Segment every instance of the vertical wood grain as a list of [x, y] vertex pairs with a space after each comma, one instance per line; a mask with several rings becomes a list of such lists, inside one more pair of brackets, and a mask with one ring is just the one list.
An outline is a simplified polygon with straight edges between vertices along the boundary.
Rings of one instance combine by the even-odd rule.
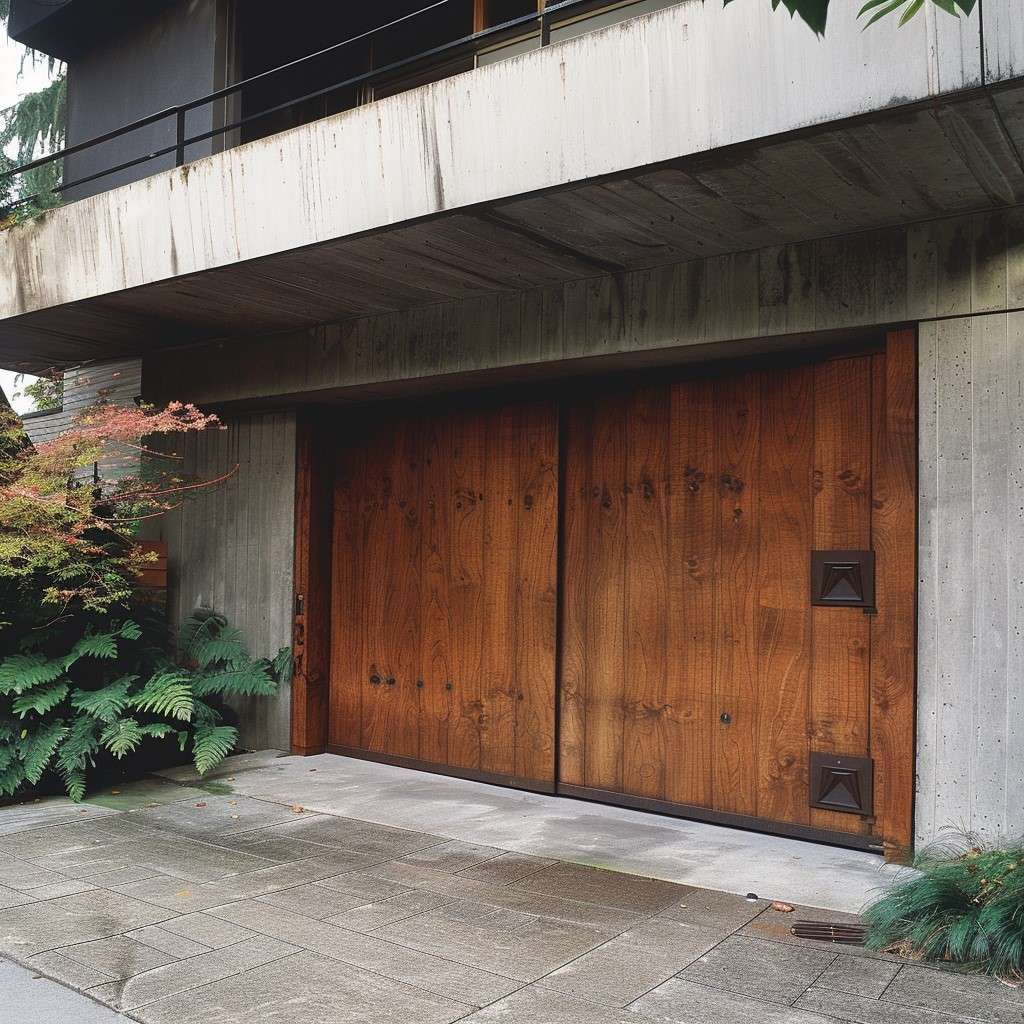
[[718, 517], [718, 482], [715, 466], [714, 422], [715, 418], [713, 388], [704, 380], [678, 382], [672, 386], [669, 422], [670, 471], [669, 562], [668, 700], [671, 710], [666, 723], [666, 764], [665, 799], [673, 802], [710, 807], [713, 803], [713, 773], [715, 741], [719, 715], [714, 696], [715, 590], [719, 584], [717, 551]]
[[668, 648], [668, 463], [669, 391], [667, 387], [645, 387], [632, 392], [624, 409], [627, 425], [623, 531], [625, 535], [625, 600], [623, 696], [623, 787], [627, 793], [663, 799], [665, 791]]
[[515, 576], [508, 568], [517, 546], [518, 489], [517, 466], [520, 443], [520, 411], [516, 404], [500, 406], [488, 419], [483, 494], [484, 524], [484, 574], [483, 619], [484, 624], [482, 682], [481, 767], [486, 772], [511, 775], [516, 771], [517, 641], [515, 614]]
[[625, 570], [624, 495], [626, 464], [626, 398], [615, 394], [604, 397], [594, 408], [590, 473], [587, 599], [588, 609], [586, 770], [588, 787], [617, 791], [623, 787], [622, 758], [623, 722], [622, 683], [624, 668]]
[[762, 387], [758, 578], [759, 619], [758, 638], [759, 677], [758, 682], [757, 812], [760, 817], [806, 824], [809, 817], [807, 781], [807, 728], [811, 651], [810, 613], [806, 575], [798, 570], [807, 564], [812, 544], [811, 492], [814, 412], [814, 369], [806, 366], [767, 374]]
[[363, 620], [364, 557], [362, 525], [365, 513], [366, 449], [361, 437], [349, 437], [334, 454], [335, 462], [333, 508], [330, 703], [329, 741], [336, 745], [358, 747], [361, 742], [363, 697], [368, 685], [368, 668], [363, 659], [362, 635], [364, 627]]
[[473, 412], [451, 415], [451, 445], [445, 456], [449, 462], [449, 488], [446, 499], [450, 539], [448, 573], [448, 609], [451, 621], [451, 664], [453, 704], [449, 735], [449, 762], [462, 767], [479, 768], [481, 757], [481, 720], [483, 713], [482, 679], [484, 630], [483, 617], [484, 573], [484, 516], [483, 501], [486, 422]]
[[560, 727], [558, 757], [558, 778], [563, 783], [579, 786], [586, 785], [587, 675], [587, 656], [590, 642], [588, 590], [589, 562], [591, 435], [592, 405], [588, 402], [568, 402], [562, 414], [563, 481], [562, 538], [563, 561], [560, 596], [561, 618], [561, 646], [559, 692], [560, 708]]
[[917, 351], [915, 331], [905, 330], [888, 334], [885, 354], [873, 357], [874, 459], [872, 535], [876, 558], [876, 602], [878, 611], [871, 621], [871, 724], [870, 747], [875, 769], [874, 782], [875, 832], [882, 837], [889, 856], [907, 851], [911, 843], [914, 772], [915, 677], [916, 644], [915, 617], [917, 573], [916, 540], [917, 450]]
[[554, 779], [554, 750], [558, 496], [558, 465], [557, 408], [550, 402], [531, 402], [521, 407], [517, 490], [516, 499], [519, 509], [514, 563], [517, 691], [516, 726], [516, 775], [522, 778], [549, 781]]
[[714, 663], [714, 696], [720, 713], [731, 716], [728, 724], [719, 722], [716, 732], [714, 772], [715, 808], [736, 813], [756, 814], [757, 780], [752, 768], [756, 760], [758, 717], [759, 667], [757, 637], [758, 608], [757, 599], [759, 544], [758, 471], [762, 374], [757, 372], [722, 378], [715, 383], [714, 400], [717, 413], [716, 434], [719, 556]]
[[422, 760], [443, 764], [448, 763], [450, 727], [453, 699], [448, 686], [452, 684], [452, 625], [449, 609], [449, 569], [451, 540], [446, 496], [449, 492], [451, 428], [449, 421], [440, 417], [428, 417], [423, 424], [422, 496], [421, 585], [420, 601], [423, 626], [421, 642], [419, 679], [424, 682], [419, 703], [419, 755]]
[[[871, 356], [822, 362], [815, 367], [814, 474], [813, 549], [865, 550], [871, 547], [871, 472], [872, 446]], [[867, 756], [869, 749], [870, 621], [860, 608], [812, 608], [813, 648], [810, 705], [810, 749], [838, 755]], [[819, 827], [854, 832], [868, 831], [867, 823], [853, 815], [815, 809], [811, 813], [811, 823]]]

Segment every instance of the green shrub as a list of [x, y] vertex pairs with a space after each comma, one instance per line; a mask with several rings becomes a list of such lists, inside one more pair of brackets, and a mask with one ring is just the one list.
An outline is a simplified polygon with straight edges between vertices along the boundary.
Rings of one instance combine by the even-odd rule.
[[234, 696], [273, 696], [291, 673], [291, 656], [285, 647], [274, 660], [251, 658], [239, 631], [229, 626], [223, 617], [212, 614], [191, 616], [179, 634], [176, 658], [169, 653], [165, 629], [153, 613], [142, 607], [134, 620], [77, 616], [24, 632], [15, 652], [0, 658], [0, 795], [11, 796], [24, 787], [38, 785], [48, 772], [57, 773], [71, 799], [82, 800], [87, 788], [89, 771], [104, 752], [119, 761], [135, 753], [146, 740], [174, 738], [181, 751], [188, 750], [197, 770], [204, 775], [235, 748], [238, 729], [225, 722], [225, 699]]
[[956, 963], [1007, 979], [1024, 979], [1024, 843], [1000, 847], [986, 846], [969, 837], [961, 837], [952, 844], [924, 851], [913, 862], [916, 872], [898, 880], [863, 916], [868, 930], [867, 946], [877, 950], [888, 950], [916, 958]]

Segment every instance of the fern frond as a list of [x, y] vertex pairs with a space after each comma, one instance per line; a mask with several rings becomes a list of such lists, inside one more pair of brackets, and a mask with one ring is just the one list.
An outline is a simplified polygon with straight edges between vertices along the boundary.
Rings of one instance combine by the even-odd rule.
[[68, 733], [68, 729], [62, 720], [56, 720], [30, 733], [26, 732], [20, 742], [21, 755], [25, 779], [33, 785], [38, 783], [53, 757], [60, 742]]
[[71, 651], [65, 659], [65, 664], [68, 669], [82, 657], [88, 657], [111, 660], [117, 657], [118, 651], [117, 641], [120, 637], [119, 631], [108, 633], [99, 633], [89, 632], [75, 643]]
[[292, 678], [294, 667], [294, 659], [290, 647], [281, 647], [272, 662], [272, 669], [274, 677], [278, 682], [280, 686], [288, 686]]
[[73, 772], [82, 771], [93, 764], [93, 757], [100, 748], [98, 735], [103, 722], [85, 714], [75, 719], [71, 724], [67, 735], [59, 747], [57, 754], [57, 769], [66, 777]]
[[143, 735], [160, 739], [164, 738], [175, 731], [174, 727], [166, 723], [154, 723], [141, 726], [140, 730]]
[[32, 687], [56, 681], [65, 671], [65, 665], [62, 659], [51, 660], [40, 654], [14, 654], [0, 661], [0, 695], [20, 694]]
[[238, 629], [225, 626], [202, 643], [194, 644], [188, 656], [203, 669], [219, 662], [231, 666], [249, 661], [249, 654], [242, 634]]
[[186, 619], [179, 630], [178, 639], [178, 645], [179, 651], [184, 658], [197, 661], [196, 652], [217, 635], [227, 625], [227, 620], [222, 616], [215, 613], [196, 611]]
[[0, 773], [0, 796], [8, 797], [13, 795], [22, 785], [26, 780], [26, 775], [22, 761], [16, 760]]
[[196, 729], [193, 742], [193, 760], [196, 768], [200, 775], [204, 775], [227, 757], [234, 748], [238, 733], [234, 727], [221, 725], [217, 726], [201, 727]]
[[194, 701], [193, 721], [196, 726], [210, 726], [219, 724], [222, 720], [222, 714], [210, 705], [198, 699]]
[[191, 721], [194, 704], [192, 686], [187, 672], [173, 670], [159, 673], [149, 680], [142, 692], [131, 699], [132, 705], [140, 710], [168, 716], [177, 720], [187, 722]]
[[106, 723], [114, 722], [129, 702], [129, 693], [131, 686], [139, 677], [133, 675], [125, 675], [99, 690], [75, 690], [70, 701], [72, 707]]
[[121, 759], [138, 748], [143, 738], [143, 732], [138, 722], [134, 719], [129, 718], [118, 720], [108, 725], [99, 738], [101, 745], [112, 753], [116, 758]]
[[86, 777], [83, 769], [74, 769], [67, 772], [62, 772], [62, 776], [68, 797], [75, 803], [80, 803], [84, 798], [86, 791]]
[[193, 684], [193, 690], [197, 696], [207, 696], [213, 694], [220, 696], [274, 696], [277, 692], [277, 684], [270, 674], [270, 662], [264, 660], [238, 664], [235, 667], [211, 671], [197, 676]]
[[69, 687], [66, 682], [62, 681], [46, 687], [37, 687], [25, 694], [14, 699], [11, 705], [13, 712], [23, 719], [30, 711], [43, 716], [62, 702], [69, 692]]

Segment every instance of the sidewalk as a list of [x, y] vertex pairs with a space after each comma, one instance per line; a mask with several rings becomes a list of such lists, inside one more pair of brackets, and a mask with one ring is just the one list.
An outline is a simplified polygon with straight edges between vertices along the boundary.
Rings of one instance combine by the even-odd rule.
[[[147, 1024], [450, 1024], [824, 1024], [830, 1020], [873, 1024], [1018, 1024], [1024, 1017], [1024, 991], [846, 947], [794, 939], [789, 930], [794, 918], [850, 920], [847, 914], [798, 907], [795, 915], [776, 912], [766, 898], [790, 895], [779, 889], [755, 899], [456, 838], [442, 817], [433, 832], [316, 810], [327, 799], [355, 799], [341, 781], [365, 770], [343, 758], [236, 758], [204, 786], [157, 777], [99, 796], [82, 808], [58, 800], [0, 811], [0, 953]], [[381, 801], [403, 780], [380, 776]], [[495, 812], [480, 805], [477, 815], [486, 821]], [[589, 807], [567, 802], [564, 814]]]

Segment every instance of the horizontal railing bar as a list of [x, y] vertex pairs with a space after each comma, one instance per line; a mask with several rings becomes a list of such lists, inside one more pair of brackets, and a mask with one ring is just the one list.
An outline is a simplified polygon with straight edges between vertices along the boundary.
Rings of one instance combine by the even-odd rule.
[[[585, 9], [602, 6], [602, 0], [561, 0], [540, 10], [437, 46], [379, 68], [375, 68], [274, 106], [179, 141], [175, 144], [53, 188], [49, 194], [61, 192], [119, 172], [236, 129], [251, 122], [341, 89], [372, 82], [446, 54], [457, 56], [460, 51], [476, 51], [481, 45], [513, 35], [534, 24], [543, 29], [553, 16], [573, 8]], [[268, 70], [199, 98], [155, 112], [99, 135], [0, 174], [0, 180], [6, 180], [82, 152], [172, 117], [179, 117], [199, 108], [229, 97], [273, 76], [304, 65], [356, 42], [369, 38], [451, 2], [451, 0], [437, 0], [437, 2], [313, 53]], [[46, 192], [9, 202], [4, 209], [13, 209], [39, 198]]]

